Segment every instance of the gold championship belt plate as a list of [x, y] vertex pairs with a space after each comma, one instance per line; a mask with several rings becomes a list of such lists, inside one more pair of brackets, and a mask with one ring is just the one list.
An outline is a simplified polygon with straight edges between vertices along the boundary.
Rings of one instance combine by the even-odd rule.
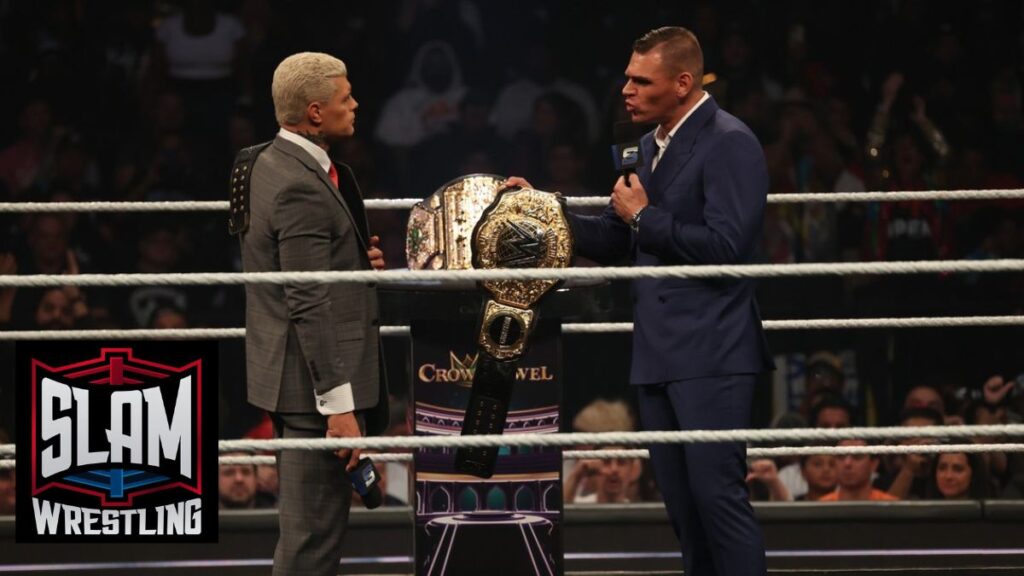
[[[511, 189], [501, 193], [491, 206], [486, 209], [473, 232], [473, 265], [477, 269], [564, 268], [571, 264], [573, 249], [571, 230], [563, 211], [563, 201], [560, 195], [532, 189]], [[492, 295], [484, 309], [478, 343], [486, 353], [498, 360], [509, 360], [521, 357], [525, 349], [527, 338], [534, 324], [535, 314], [532, 308], [548, 292], [561, 283], [557, 280], [497, 280], [480, 282], [481, 287]]]

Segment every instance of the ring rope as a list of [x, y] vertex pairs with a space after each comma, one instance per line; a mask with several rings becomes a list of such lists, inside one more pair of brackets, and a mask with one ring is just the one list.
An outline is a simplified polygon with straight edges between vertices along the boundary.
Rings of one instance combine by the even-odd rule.
[[305, 439], [242, 440], [223, 440], [219, 442], [220, 451], [248, 451], [294, 449], [310, 450], [321, 449], [337, 450], [354, 448], [379, 450], [384, 449], [485, 447], [517, 445], [555, 446], [594, 445], [629, 445], [723, 442], [835, 441], [845, 439], [877, 439], [894, 440], [912, 438], [952, 438], [1024, 436], [1024, 424], [997, 425], [904, 427], [856, 427], [836, 429], [791, 429], [769, 430], [748, 429], [728, 430], [665, 431], [542, 434], [536, 433], [516, 433], [504, 435], [377, 437]]
[[544, 434], [530, 433], [499, 435], [379, 437], [302, 439], [248, 440], [220, 440], [220, 451], [243, 451], [289, 449], [389, 449], [487, 447], [512, 445], [571, 446], [582, 444], [599, 445], [630, 445], [724, 442], [834, 441], [844, 439], [879, 439], [892, 440], [912, 438], [951, 438], [1024, 436], [1024, 424], [998, 425], [901, 427], [856, 427], [836, 429], [792, 429], [770, 430], [746, 429], [730, 430], [664, 431]]
[[[812, 446], [747, 448], [747, 458], [766, 458], [788, 456], [821, 455], [894, 454], [986, 453], [1005, 452], [1024, 452], [1024, 444], [1018, 443], [972, 444], [923, 444], [901, 445], [851, 446]], [[603, 449], [599, 450], [566, 450], [561, 453], [564, 460], [595, 459], [636, 458], [648, 459], [650, 455], [648, 449]], [[235, 456], [219, 456], [219, 464], [253, 464], [266, 465], [275, 463], [275, 456]], [[374, 461], [385, 462], [407, 462], [413, 460], [413, 453], [378, 453], [368, 454]]]
[[[818, 329], [956, 327], [999, 326], [1015, 326], [1024, 325], [1024, 315], [999, 316], [872, 318], [762, 320], [762, 327], [767, 330], [814, 330]], [[245, 328], [187, 328], [183, 329], [110, 329], [88, 330], [34, 330], [0, 331], [0, 341], [39, 340], [82, 340], [105, 339], [141, 340], [216, 339], [245, 338]], [[633, 330], [632, 322], [597, 322], [593, 323], [562, 323], [562, 334], [628, 333]], [[409, 336], [411, 327], [405, 325], [381, 326], [380, 333], [384, 336]]]
[[[219, 452], [243, 451], [306, 450], [336, 450], [357, 448], [370, 450], [512, 446], [639, 445], [723, 442], [797, 442], [834, 441], [848, 439], [871, 440], [891, 440], [927, 438], [1024, 437], [1024, 424], [1005, 424], [1001, 425], [963, 425], [951, 426], [758, 429], [618, 432], [585, 433], [581, 432], [549, 434], [533, 433], [520, 433], [462, 436], [405, 436], [338, 438], [307, 438], [259, 440], [249, 439], [219, 440]], [[14, 454], [14, 444], [0, 445], [0, 457], [8, 457]]]
[[[1016, 443], [1003, 443], [1001, 444], [925, 444], [903, 445], [849, 446], [810, 446], [788, 447], [752, 448], [747, 449], [747, 459], [769, 458], [787, 456], [869, 454], [918, 454], [965, 453], [1024, 452], [1024, 444]], [[631, 458], [646, 459], [650, 457], [647, 449], [605, 449], [603, 450], [567, 450], [562, 452], [562, 458], [566, 460]], [[267, 455], [229, 455], [219, 457], [219, 465], [276, 465], [276, 457]], [[400, 463], [413, 461], [414, 457], [413, 453], [373, 453], [368, 455], [376, 462], [396, 462]], [[0, 459], [0, 470], [15, 468], [15, 459]]]
[[463, 282], [515, 280], [600, 280], [727, 277], [731, 278], [788, 277], [831, 275], [888, 274], [1014, 272], [1024, 271], [1024, 259], [995, 259], [991, 260], [966, 260], [776, 264], [639, 266], [567, 268], [529, 268], [517, 269], [341, 271], [179, 273], [149, 274], [105, 274], [0, 276], [0, 287], [121, 286], [330, 283], [338, 282], [359, 283], [405, 283], [412, 282], [437, 283], [446, 281]]
[[[947, 200], [954, 201], [965, 200], [1016, 199], [1024, 198], [1024, 189], [978, 189], [970, 190], [835, 192], [767, 194], [767, 203], [842, 202], [873, 202]], [[76, 202], [0, 202], [0, 213], [93, 212], [194, 212], [227, 211], [231, 205], [228, 201], [126, 201], [118, 202], [96, 201]], [[364, 204], [368, 210], [408, 209], [424, 200], [415, 198], [397, 199], [365, 199]], [[608, 205], [609, 199], [606, 195], [585, 197], [566, 197], [568, 205], [576, 207], [602, 207]]]

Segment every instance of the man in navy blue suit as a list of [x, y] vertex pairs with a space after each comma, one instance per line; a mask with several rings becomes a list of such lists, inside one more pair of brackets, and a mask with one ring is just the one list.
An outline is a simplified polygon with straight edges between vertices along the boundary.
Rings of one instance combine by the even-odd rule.
[[[720, 108], [702, 87], [703, 57], [697, 38], [685, 28], [667, 27], [651, 31], [635, 42], [622, 93], [633, 123], [657, 123], [657, 128], [640, 139], [644, 165], [625, 182], [620, 176], [612, 191], [610, 205], [600, 216], [571, 216], [578, 253], [598, 261], [615, 261], [629, 255], [635, 265], [736, 264], [750, 262], [760, 233], [769, 182], [762, 147], [746, 125]], [[735, 429], [749, 427], [752, 396], [758, 373], [772, 368], [751, 280], [718, 278], [712, 279], [646, 279], [633, 281], [634, 323], [631, 382], [637, 388], [642, 425], [647, 430]], [[766, 566], [762, 535], [751, 508], [745, 482], [747, 470], [745, 445], [740, 442], [651, 446], [655, 475], [681, 546], [686, 576], [765, 576]], [[529, 184], [515, 177], [509, 184]]]

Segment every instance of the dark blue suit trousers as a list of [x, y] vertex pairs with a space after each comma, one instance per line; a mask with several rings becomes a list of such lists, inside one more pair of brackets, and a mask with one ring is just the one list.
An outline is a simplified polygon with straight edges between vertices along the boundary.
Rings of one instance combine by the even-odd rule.
[[[753, 514], [744, 480], [747, 472], [745, 444], [741, 443], [663, 444], [650, 447], [653, 468], [676, 534], [681, 544], [685, 574], [689, 576], [762, 576], [767, 572], [761, 532]], [[733, 375], [690, 379], [637, 386], [641, 422], [645, 430], [697, 430], [749, 428], [751, 403], [756, 375]]]

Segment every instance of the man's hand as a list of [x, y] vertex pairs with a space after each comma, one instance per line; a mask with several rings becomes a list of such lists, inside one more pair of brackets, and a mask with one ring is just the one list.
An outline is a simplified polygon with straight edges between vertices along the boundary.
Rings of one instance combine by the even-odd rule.
[[367, 253], [371, 266], [376, 270], [383, 270], [385, 267], [385, 263], [383, 251], [380, 248], [380, 237], [376, 235], [369, 237], [369, 246]]
[[572, 471], [573, 474], [577, 474], [580, 480], [592, 477], [599, 473], [603, 463], [598, 459], [586, 459], [582, 460], [578, 460]]
[[774, 461], [770, 459], [758, 459], [751, 462], [748, 471], [746, 482], [749, 484], [755, 481], [761, 482], [768, 490], [772, 501], [788, 501], [792, 500], [790, 493], [781, 480], [778, 475], [778, 469]]
[[534, 189], [532, 185], [524, 178], [516, 176], [512, 176], [505, 180], [500, 189], [503, 190], [509, 188], [517, 187], [521, 188]]
[[634, 215], [640, 210], [648, 205], [648, 197], [636, 174], [629, 174], [630, 184], [628, 187], [621, 176], [616, 183], [611, 194], [611, 202], [617, 214], [626, 224], [630, 224]]
[[1013, 388], [1015, 384], [1015, 380], [1004, 381], [1003, 377], [996, 375], [989, 378], [984, 384], [983, 389], [984, 400], [987, 405], [992, 406], [998, 406], [1003, 402], [1007, 395]]
[[[327, 438], [357, 438], [362, 436], [358, 423], [353, 412], [329, 415], [327, 421], [328, 427], [326, 435]], [[361, 449], [344, 449], [336, 451], [337, 456], [343, 460], [347, 460], [346, 469], [348, 471], [355, 469], [358, 464], [361, 453]]]
[[771, 485], [779, 481], [777, 467], [774, 461], [770, 459], [759, 459], [751, 462], [748, 470], [748, 474], [746, 478], [746, 482], [750, 482], [755, 480], [760, 481], [767, 485]]

